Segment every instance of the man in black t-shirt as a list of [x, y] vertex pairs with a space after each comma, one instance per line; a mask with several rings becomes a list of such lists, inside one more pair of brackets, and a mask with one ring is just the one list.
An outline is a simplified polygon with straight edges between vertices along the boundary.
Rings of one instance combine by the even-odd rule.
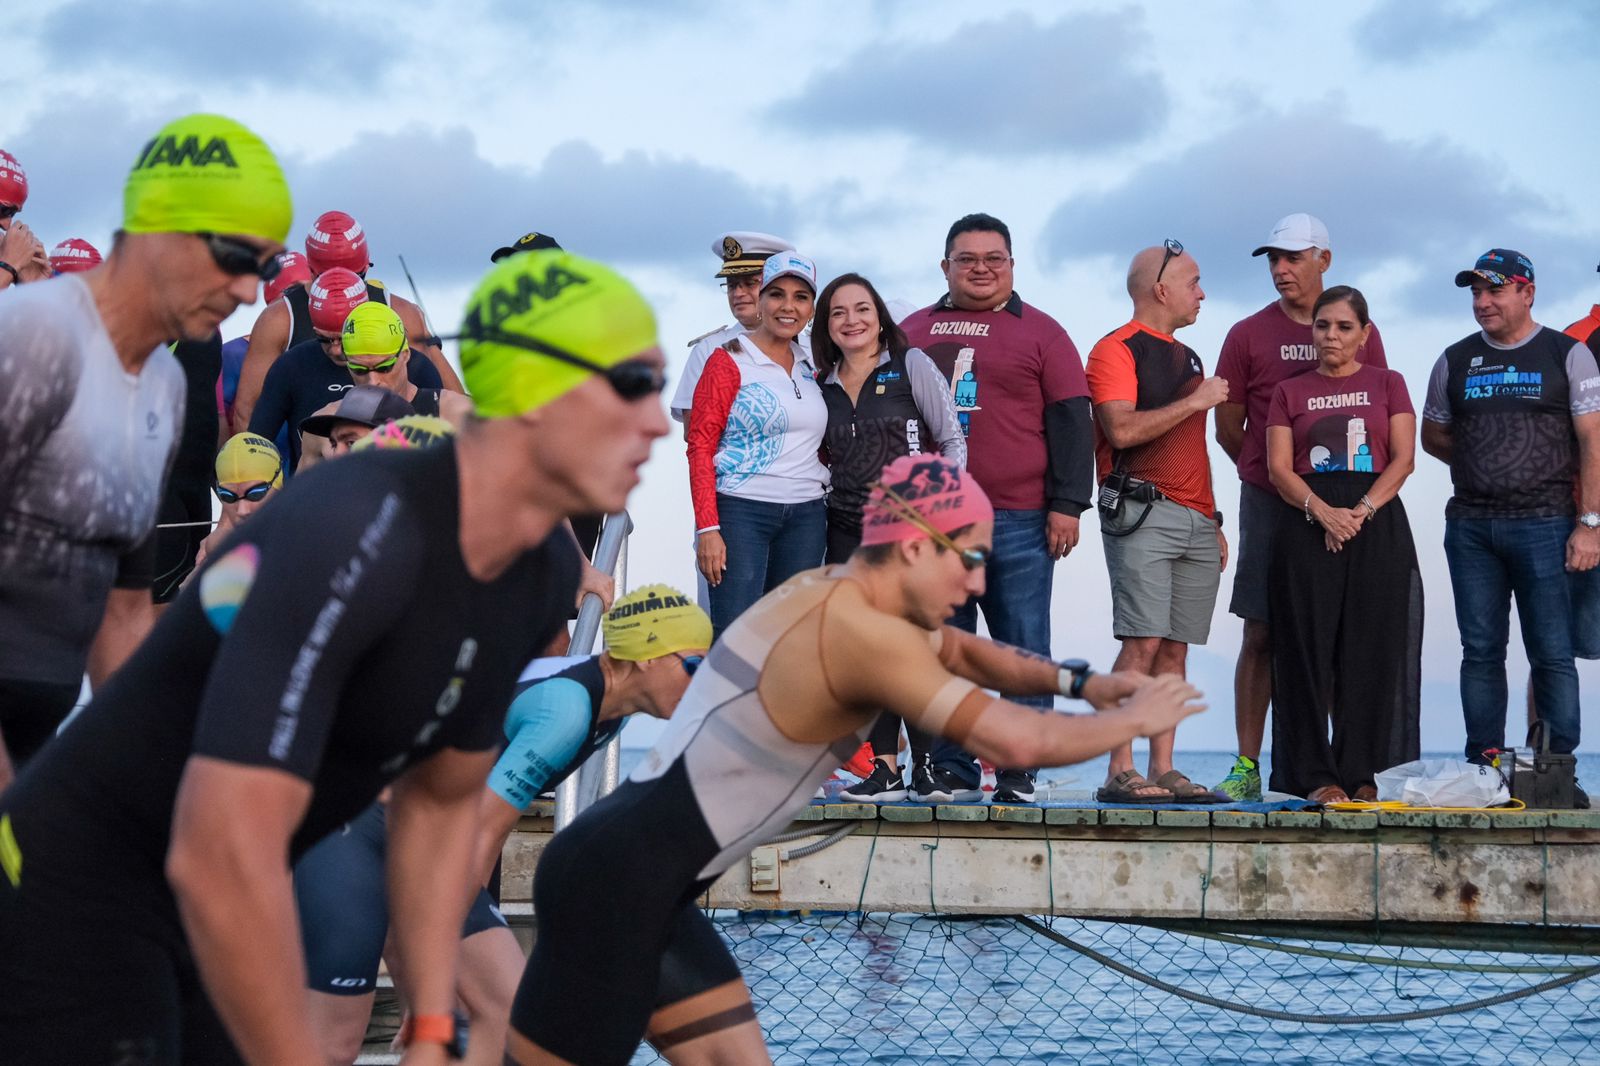
[[[664, 378], [653, 313], [627, 281], [601, 265], [556, 251], [521, 255], [492, 268], [470, 301], [461, 361], [481, 413], [450, 443], [426, 451], [372, 450], [310, 471], [218, 546], [132, 659], [0, 799], [0, 1043], [8, 1062], [320, 1062], [305, 1021], [304, 978], [289, 864], [391, 786], [389, 868], [393, 938], [416, 1044], [455, 1044], [454, 958], [469, 900], [477, 805], [518, 673], [563, 622], [577, 586], [578, 554], [559, 522], [568, 513], [621, 511], [655, 440], [669, 431], [659, 397]], [[418, 1047], [405, 1061], [443, 1063], [445, 1047]]]
[[[1506, 655], [1511, 598], [1515, 598], [1530, 665], [1535, 702], [1548, 726], [1551, 751], [1570, 754], [1579, 743], [1579, 709], [1567, 572], [1593, 569], [1600, 560], [1600, 371], [1588, 347], [1533, 320], [1534, 269], [1527, 257], [1509, 249], [1492, 249], [1455, 277], [1457, 286], [1471, 289], [1473, 313], [1482, 329], [1446, 349], [1435, 365], [1428, 388], [1421, 437], [1424, 450], [1449, 465], [1455, 492], [1447, 507], [1445, 544], [1463, 650], [1460, 682], [1466, 730], [1465, 757], [1487, 763], [1486, 750], [1504, 748], [1507, 701]], [[1580, 512], [1574, 520], [1573, 478], [1579, 479]]]

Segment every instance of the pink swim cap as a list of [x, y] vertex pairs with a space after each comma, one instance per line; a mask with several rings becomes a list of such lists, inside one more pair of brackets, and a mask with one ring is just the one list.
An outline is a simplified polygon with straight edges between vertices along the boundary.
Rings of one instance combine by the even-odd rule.
[[987, 494], [967, 471], [939, 455], [909, 455], [897, 459], [884, 468], [880, 482], [874, 485], [863, 509], [863, 546], [901, 541], [926, 536], [928, 531], [906, 514], [906, 505], [926, 524], [941, 533], [948, 533], [979, 522], [993, 521], [994, 511]]

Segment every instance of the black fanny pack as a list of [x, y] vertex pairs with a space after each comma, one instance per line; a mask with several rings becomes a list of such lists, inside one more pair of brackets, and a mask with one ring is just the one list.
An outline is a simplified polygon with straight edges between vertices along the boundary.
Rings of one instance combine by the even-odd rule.
[[[1119, 465], [1101, 482], [1096, 504], [1102, 518], [1102, 533], [1113, 536], [1126, 536], [1137, 530], [1147, 518], [1154, 502], [1167, 498], [1153, 483], [1132, 477]], [[1128, 501], [1145, 504], [1144, 509], [1132, 526], [1125, 530], [1113, 530], [1105, 527], [1105, 522], [1117, 520], [1121, 517], [1125, 505]]]

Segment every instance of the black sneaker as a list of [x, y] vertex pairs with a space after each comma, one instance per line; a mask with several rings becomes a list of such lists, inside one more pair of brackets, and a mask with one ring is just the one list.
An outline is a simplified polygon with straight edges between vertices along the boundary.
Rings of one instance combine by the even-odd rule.
[[981, 802], [983, 795], [981, 788], [967, 785], [963, 780], [948, 769], [932, 766], [926, 756], [914, 769], [912, 777], [911, 798], [922, 802], [943, 803], [972, 803]]
[[1008, 769], [997, 771], [995, 788], [992, 799], [993, 804], [1026, 804], [1035, 802], [1036, 793], [1033, 775], [1025, 770]]
[[900, 769], [891, 769], [883, 760], [875, 759], [871, 773], [859, 783], [842, 789], [839, 795], [842, 799], [855, 802], [882, 803], [899, 801], [907, 798], [908, 792]]
[[1574, 808], [1584, 810], [1590, 809], [1590, 798], [1584, 789], [1577, 785], [1576, 780], [1574, 783]]

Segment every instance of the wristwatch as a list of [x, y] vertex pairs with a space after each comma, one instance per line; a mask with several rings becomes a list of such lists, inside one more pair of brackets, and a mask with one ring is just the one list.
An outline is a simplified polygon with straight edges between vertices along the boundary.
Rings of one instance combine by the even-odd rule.
[[1088, 661], [1080, 659], [1064, 660], [1059, 663], [1060, 672], [1058, 687], [1062, 694], [1074, 699], [1081, 699], [1084, 684], [1093, 674]]
[[1577, 516], [1578, 523], [1591, 530], [1600, 528], [1600, 513], [1594, 512], [1586, 512]]
[[417, 1042], [442, 1044], [451, 1060], [458, 1061], [465, 1057], [468, 1043], [468, 1021], [460, 1011], [449, 1014], [412, 1015], [403, 1023], [399, 1036], [400, 1045], [405, 1048]]
[[3, 270], [10, 274], [14, 283], [20, 283], [20, 277], [18, 269], [8, 262], [0, 260], [0, 270]]

